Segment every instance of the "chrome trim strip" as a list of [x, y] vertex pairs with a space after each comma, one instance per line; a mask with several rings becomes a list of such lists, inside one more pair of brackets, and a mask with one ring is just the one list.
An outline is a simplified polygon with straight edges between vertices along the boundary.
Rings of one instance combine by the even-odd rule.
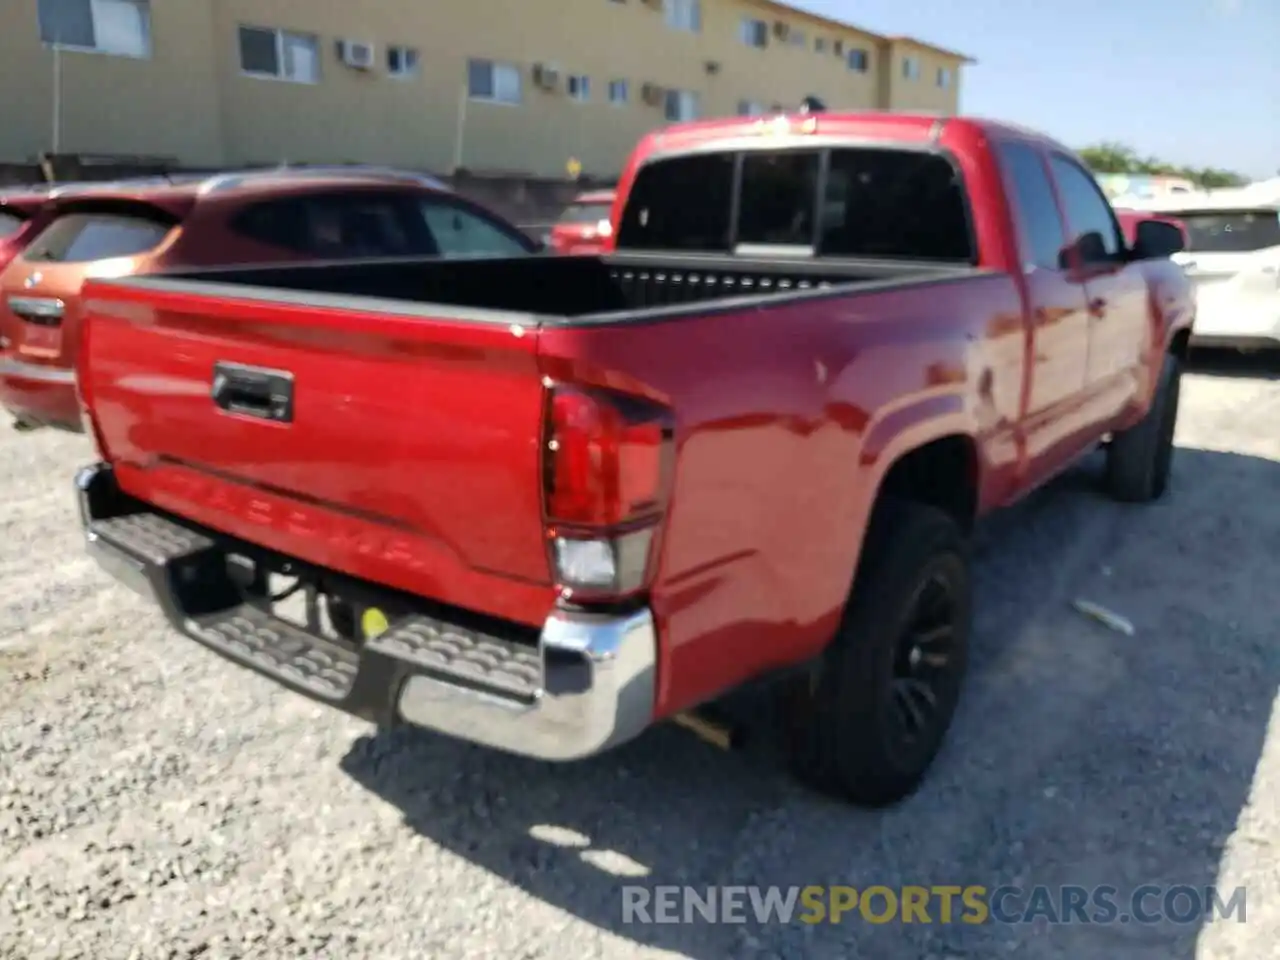
[[26, 363], [13, 358], [0, 356], [0, 377], [10, 377], [48, 383], [74, 385], [76, 379], [75, 370], [65, 368]]

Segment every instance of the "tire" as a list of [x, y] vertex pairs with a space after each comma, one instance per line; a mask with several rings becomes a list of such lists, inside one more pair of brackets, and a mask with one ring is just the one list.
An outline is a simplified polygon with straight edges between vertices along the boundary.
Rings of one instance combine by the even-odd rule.
[[[793, 689], [788, 711], [791, 765], [797, 778], [822, 792], [862, 806], [881, 807], [897, 803], [917, 790], [941, 747], [954, 715], [966, 667], [972, 607], [969, 552], [966, 538], [954, 519], [934, 507], [887, 498], [878, 505], [867, 535], [859, 572], [838, 631], [813, 674]], [[940, 597], [946, 611], [933, 642], [904, 644], [904, 639]], [[914, 704], [926, 720], [911, 737], [908, 720], [918, 715], [908, 708]]]
[[1173, 441], [1177, 418], [1180, 393], [1181, 363], [1178, 357], [1169, 353], [1165, 358], [1154, 398], [1146, 415], [1130, 429], [1115, 434], [1106, 452], [1105, 486], [1109, 495], [1118, 501], [1132, 503], [1151, 502], [1163, 496], [1168, 487], [1175, 447]]

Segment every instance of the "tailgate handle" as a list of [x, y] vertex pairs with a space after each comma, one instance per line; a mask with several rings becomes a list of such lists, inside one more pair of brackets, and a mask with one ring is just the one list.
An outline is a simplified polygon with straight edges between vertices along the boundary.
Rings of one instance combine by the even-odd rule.
[[215, 405], [226, 412], [278, 422], [293, 422], [294, 375], [289, 372], [255, 367], [229, 362], [217, 362], [214, 366], [211, 396]]
[[65, 303], [60, 299], [54, 298], [10, 296], [7, 301], [10, 310], [22, 320], [35, 324], [55, 326], [61, 322], [65, 312]]

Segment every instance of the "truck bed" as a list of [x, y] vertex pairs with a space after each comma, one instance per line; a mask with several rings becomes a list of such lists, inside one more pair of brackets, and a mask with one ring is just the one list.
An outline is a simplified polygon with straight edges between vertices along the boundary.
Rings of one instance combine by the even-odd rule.
[[467, 318], [512, 322], [511, 312], [547, 322], [637, 319], [636, 310], [658, 315], [689, 304], [723, 300], [726, 307], [739, 306], [744, 298], [770, 297], [857, 285], [882, 290], [934, 280], [949, 281], [980, 272], [973, 267], [896, 261], [826, 262], [716, 256], [647, 255], [629, 253], [600, 256], [549, 256], [452, 260], [405, 258], [292, 265], [241, 266], [170, 272], [123, 282], [127, 285], [239, 299], [366, 309], [386, 309], [385, 301], [399, 301], [399, 314], [407, 304], [420, 305], [435, 317], [441, 305], [494, 314]]
[[[965, 317], [984, 329], [993, 313], [1013, 314], [1018, 306], [1008, 279], [980, 269], [891, 263], [626, 255], [442, 261], [396, 260], [199, 270], [86, 283], [79, 386], [97, 442], [122, 491], [145, 505], [297, 561], [512, 623], [537, 626], [555, 599], [544, 522], [546, 416], [555, 385], [618, 392], [680, 413], [674, 442], [687, 444], [701, 423], [816, 422], [827, 417], [823, 370], [849, 365], [847, 326], [868, 327], [858, 340], [930, 338]], [[682, 475], [709, 489], [730, 489], [741, 480], [723, 477], [696, 453], [684, 459]], [[695, 529], [715, 540], [733, 527], [723, 519]], [[857, 411], [841, 407], [834, 416], [856, 418]]]

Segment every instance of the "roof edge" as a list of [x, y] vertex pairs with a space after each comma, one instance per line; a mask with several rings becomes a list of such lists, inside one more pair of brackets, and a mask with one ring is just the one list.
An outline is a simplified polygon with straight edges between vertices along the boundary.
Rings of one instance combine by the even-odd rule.
[[906, 35], [890, 35], [881, 38], [889, 43], [908, 43], [920, 48], [956, 59], [965, 65], [974, 65], [978, 63], [976, 59], [963, 53]]

